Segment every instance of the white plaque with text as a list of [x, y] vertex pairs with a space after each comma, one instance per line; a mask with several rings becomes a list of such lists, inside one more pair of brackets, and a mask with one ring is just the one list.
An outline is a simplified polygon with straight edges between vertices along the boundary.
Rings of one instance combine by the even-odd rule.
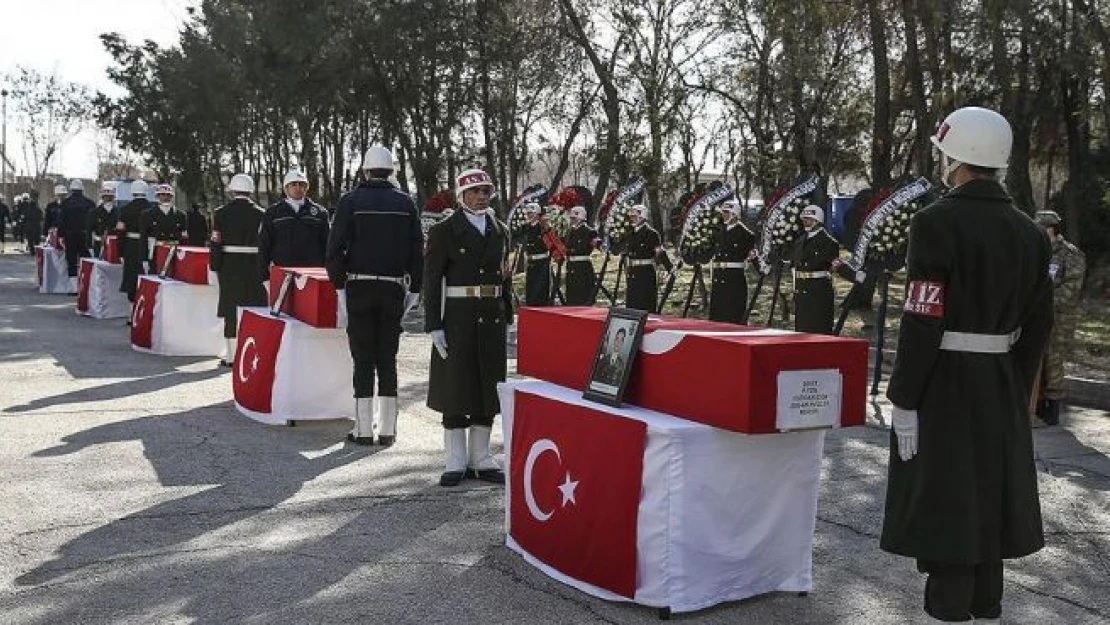
[[841, 409], [842, 375], [837, 369], [783, 371], [778, 374], [776, 426], [779, 431], [814, 428], [830, 428], [839, 426]]

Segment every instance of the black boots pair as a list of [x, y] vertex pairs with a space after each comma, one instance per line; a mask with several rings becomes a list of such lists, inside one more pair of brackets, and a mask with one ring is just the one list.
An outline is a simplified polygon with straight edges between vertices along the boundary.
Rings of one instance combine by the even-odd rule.
[[1051, 426], [1055, 426], [1059, 424], [1060, 416], [1061, 404], [1060, 400], [1048, 399], [1042, 399], [1038, 404], [1037, 416], [1047, 425]]

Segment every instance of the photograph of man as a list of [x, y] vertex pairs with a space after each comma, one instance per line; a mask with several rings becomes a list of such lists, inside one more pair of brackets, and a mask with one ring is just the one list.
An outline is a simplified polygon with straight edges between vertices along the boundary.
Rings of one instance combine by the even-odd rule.
[[624, 380], [626, 369], [630, 361], [630, 353], [637, 322], [633, 320], [615, 319], [610, 325], [607, 341], [601, 352], [589, 385], [591, 390], [611, 395], [617, 395]]

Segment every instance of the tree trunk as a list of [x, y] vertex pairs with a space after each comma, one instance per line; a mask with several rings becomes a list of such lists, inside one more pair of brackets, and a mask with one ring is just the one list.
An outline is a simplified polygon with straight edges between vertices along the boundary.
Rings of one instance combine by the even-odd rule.
[[871, 163], [872, 186], [877, 189], [885, 188], [890, 184], [891, 154], [893, 146], [893, 131], [891, 123], [890, 67], [888, 57], [885, 18], [880, 9], [878, 0], [868, 0], [868, 16], [874, 72], [874, 114], [872, 130]]

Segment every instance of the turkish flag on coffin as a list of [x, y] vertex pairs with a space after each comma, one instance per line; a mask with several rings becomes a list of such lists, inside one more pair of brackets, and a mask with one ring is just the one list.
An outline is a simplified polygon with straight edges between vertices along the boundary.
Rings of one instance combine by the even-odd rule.
[[510, 535], [526, 552], [570, 577], [632, 599], [636, 591], [637, 525], [646, 434], [646, 424], [520, 391], [516, 392], [511, 447], [511, 486]]
[[131, 343], [136, 346], [148, 349], [152, 348], [152, 333], [156, 301], [161, 282], [157, 280], [147, 279], [140, 279], [133, 306], [131, 321]]
[[268, 414], [272, 412], [272, 396], [276, 370], [276, 363], [286, 323], [281, 320], [249, 310], [244, 310], [239, 325], [237, 351], [233, 365], [233, 391], [236, 402], [243, 407], [251, 411]]
[[80, 263], [78, 279], [78, 295], [77, 310], [83, 313], [88, 311], [89, 307], [89, 291], [94, 264], [91, 259], [83, 258]]

